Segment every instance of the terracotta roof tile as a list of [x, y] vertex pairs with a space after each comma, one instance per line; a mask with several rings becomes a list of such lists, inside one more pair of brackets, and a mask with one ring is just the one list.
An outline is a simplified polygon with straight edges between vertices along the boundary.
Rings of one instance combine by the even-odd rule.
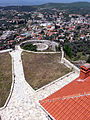
[[90, 76], [83, 82], [78, 81], [79, 78], [78, 78], [69, 84], [65, 86], [61, 89], [52, 94], [43, 100], [51, 99], [52, 98], [56, 98], [66, 96], [73, 96], [71, 95], [75, 94], [73, 95], [81, 93], [82, 95], [85, 91], [86, 92], [90, 91]]
[[48, 97], [43, 100], [40, 101], [40, 103], [47, 112], [57, 120], [89, 120], [90, 116], [90, 91], [89, 93], [90, 89], [90, 76], [86, 78], [85, 81], [81, 82], [83, 81], [77, 81], [80, 79], [78, 78], [72, 82], [61, 89], [52, 94]]
[[90, 95], [86, 96], [85, 94], [84, 96], [80, 96], [76, 98], [75, 96], [75, 98], [71, 98], [67, 99], [67, 98], [64, 100], [60, 100], [54, 101], [43, 103], [42, 101], [40, 102], [41, 104], [46, 110], [47, 111], [57, 120], [76, 120], [74, 119], [79, 120], [90, 120], [88, 119], [90, 116], [90, 104], [86, 102], [88, 101], [85, 101], [88, 100], [89, 102], [90, 98]]

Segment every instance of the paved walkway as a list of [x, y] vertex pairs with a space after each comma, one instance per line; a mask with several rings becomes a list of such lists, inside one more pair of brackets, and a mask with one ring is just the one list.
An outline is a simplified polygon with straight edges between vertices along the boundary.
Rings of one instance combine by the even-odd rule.
[[78, 75], [77, 73], [73, 73], [66, 77], [61, 80], [62, 79], [58, 79], [57, 81], [42, 88], [37, 91], [34, 91], [32, 88], [25, 80], [23, 69], [21, 57], [21, 52], [23, 51], [17, 48], [17, 50], [11, 52], [11, 55], [13, 59], [14, 65], [15, 82], [14, 89], [12, 96], [9, 102], [7, 107], [1, 111], [0, 110], [0, 115], [2, 119], [3, 120], [48, 120], [46, 113], [42, 110], [38, 103], [39, 100], [44, 98], [58, 90], [76, 78]]
[[63, 87], [71, 82], [79, 76], [80, 75], [76, 73], [72, 73], [70, 74], [67, 76], [66, 76], [63, 78], [62, 79], [60, 78], [51, 84], [49, 86], [49, 84], [45, 87], [44, 87], [39, 90], [37, 90], [35, 94], [36, 94], [39, 100], [42, 99], [46, 98], [47, 97], [51, 94], [55, 92]]
[[0, 111], [2, 120], [47, 120], [47, 119], [44, 112], [43, 111], [38, 105], [37, 102], [38, 102], [38, 98], [37, 101], [33, 98], [33, 96], [35, 92], [28, 84], [25, 80], [23, 72], [23, 70], [21, 58], [21, 52], [20, 50], [16, 50], [12, 52], [11, 51], [11, 55], [14, 61], [14, 65], [15, 77], [15, 81], [14, 90], [12, 96], [8, 105], [4, 110]]

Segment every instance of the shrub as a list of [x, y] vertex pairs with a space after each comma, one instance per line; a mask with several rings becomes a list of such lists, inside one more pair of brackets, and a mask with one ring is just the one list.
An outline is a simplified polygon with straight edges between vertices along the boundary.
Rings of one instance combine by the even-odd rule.
[[88, 63], [90, 63], [90, 55], [87, 60]]
[[59, 45], [54, 47], [56, 48], [56, 51], [61, 51], [61, 46]]
[[23, 49], [31, 51], [37, 51], [37, 46], [32, 44], [24, 44], [26, 45], [22, 46]]
[[64, 48], [65, 53], [71, 58], [72, 56], [72, 49], [68, 46], [70, 45], [65, 45]]

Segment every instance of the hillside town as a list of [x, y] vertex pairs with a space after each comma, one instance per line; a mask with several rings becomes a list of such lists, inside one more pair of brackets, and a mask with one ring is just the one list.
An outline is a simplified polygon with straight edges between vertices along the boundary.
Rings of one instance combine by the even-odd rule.
[[[90, 2], [76, 2], [74, 3], [48, 3], [40, 5], [24, 6], [20, 5], [14, 6], [0, 6], [0, 120], [90, 120]], [[23, 1], [24, 5], [24, 0]]]
[[0, 13], [0, 49], [6, 49], [12, 47], [12, 45], [15, 45], [15, 43], [28, 39], [45, 40], [50, 40], [60, 42], [66, 42], [64, 41], [72, 42], [82, 40], [83, 42], [83, 40], [87, 41], [90, 40], [90, 14], [85, 14], [87, 15], [83, 16], [79, 14], [68, 14], [66, 10], [64, 10], [52, 9], [48, 11], [47, 9], [40, 9], [36, 11], [26, 12], [19, 12], [15, 10], [7, 10], [9, 11], [3, 10], [1, 8]]
[[[66, 10], [62, 10], [54, 8], [50, 9], [42, 8], [38, 8], [37, 10], [25, 11], [20, 11], [18, 6], [18, 10], [12, 10], [14, 9], [8, 10], [6, 10], [0, 9], [0, 50], [7, 49], [11, 49], [9, 48], [15, 49], [15, 45], [24, 41], [29, 40], [47, 40], [54, 41], [58, 43], [63, 46], [64, 50], [71, 60], [72, 59], [73, 61], [80, 60], [78, 59], [83, 60], [88, 61], [86, 60], [90, 59], [90, 51], [89, 47], [90, 43], [90, 14], [73, 14], [73, 13]], [[56, 51], [59, 51], [60, 49], [56, 47]], [[79, 57], [82, 56], [81, 58]]]

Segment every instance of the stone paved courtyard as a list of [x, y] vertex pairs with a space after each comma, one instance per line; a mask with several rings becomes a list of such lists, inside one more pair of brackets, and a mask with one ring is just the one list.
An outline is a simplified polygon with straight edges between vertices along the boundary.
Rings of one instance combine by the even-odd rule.
[[73, 72], [66, 76], [61, 79], [61, 78], [50, 84], [36, 91], [32, 89], [32, 88], [26, 81], [24, 75], [22, 63], [21, 56], [21, 50], [17, 48], [17, 50], [11, 52], [11, 55], [13, 59], [14, 68], [14, 72], [15, 80], [14, 89], [10, 100], [6, 108], [2, 110], [0, 110], [0, 115], [2, 120], [48, 120], [47, 115], [41, 108], [39, 104], [39, 100], [44, 98], [58, 90], [64, 86], [69, 83], [73, 80], [78, 76], [78, 74]]

